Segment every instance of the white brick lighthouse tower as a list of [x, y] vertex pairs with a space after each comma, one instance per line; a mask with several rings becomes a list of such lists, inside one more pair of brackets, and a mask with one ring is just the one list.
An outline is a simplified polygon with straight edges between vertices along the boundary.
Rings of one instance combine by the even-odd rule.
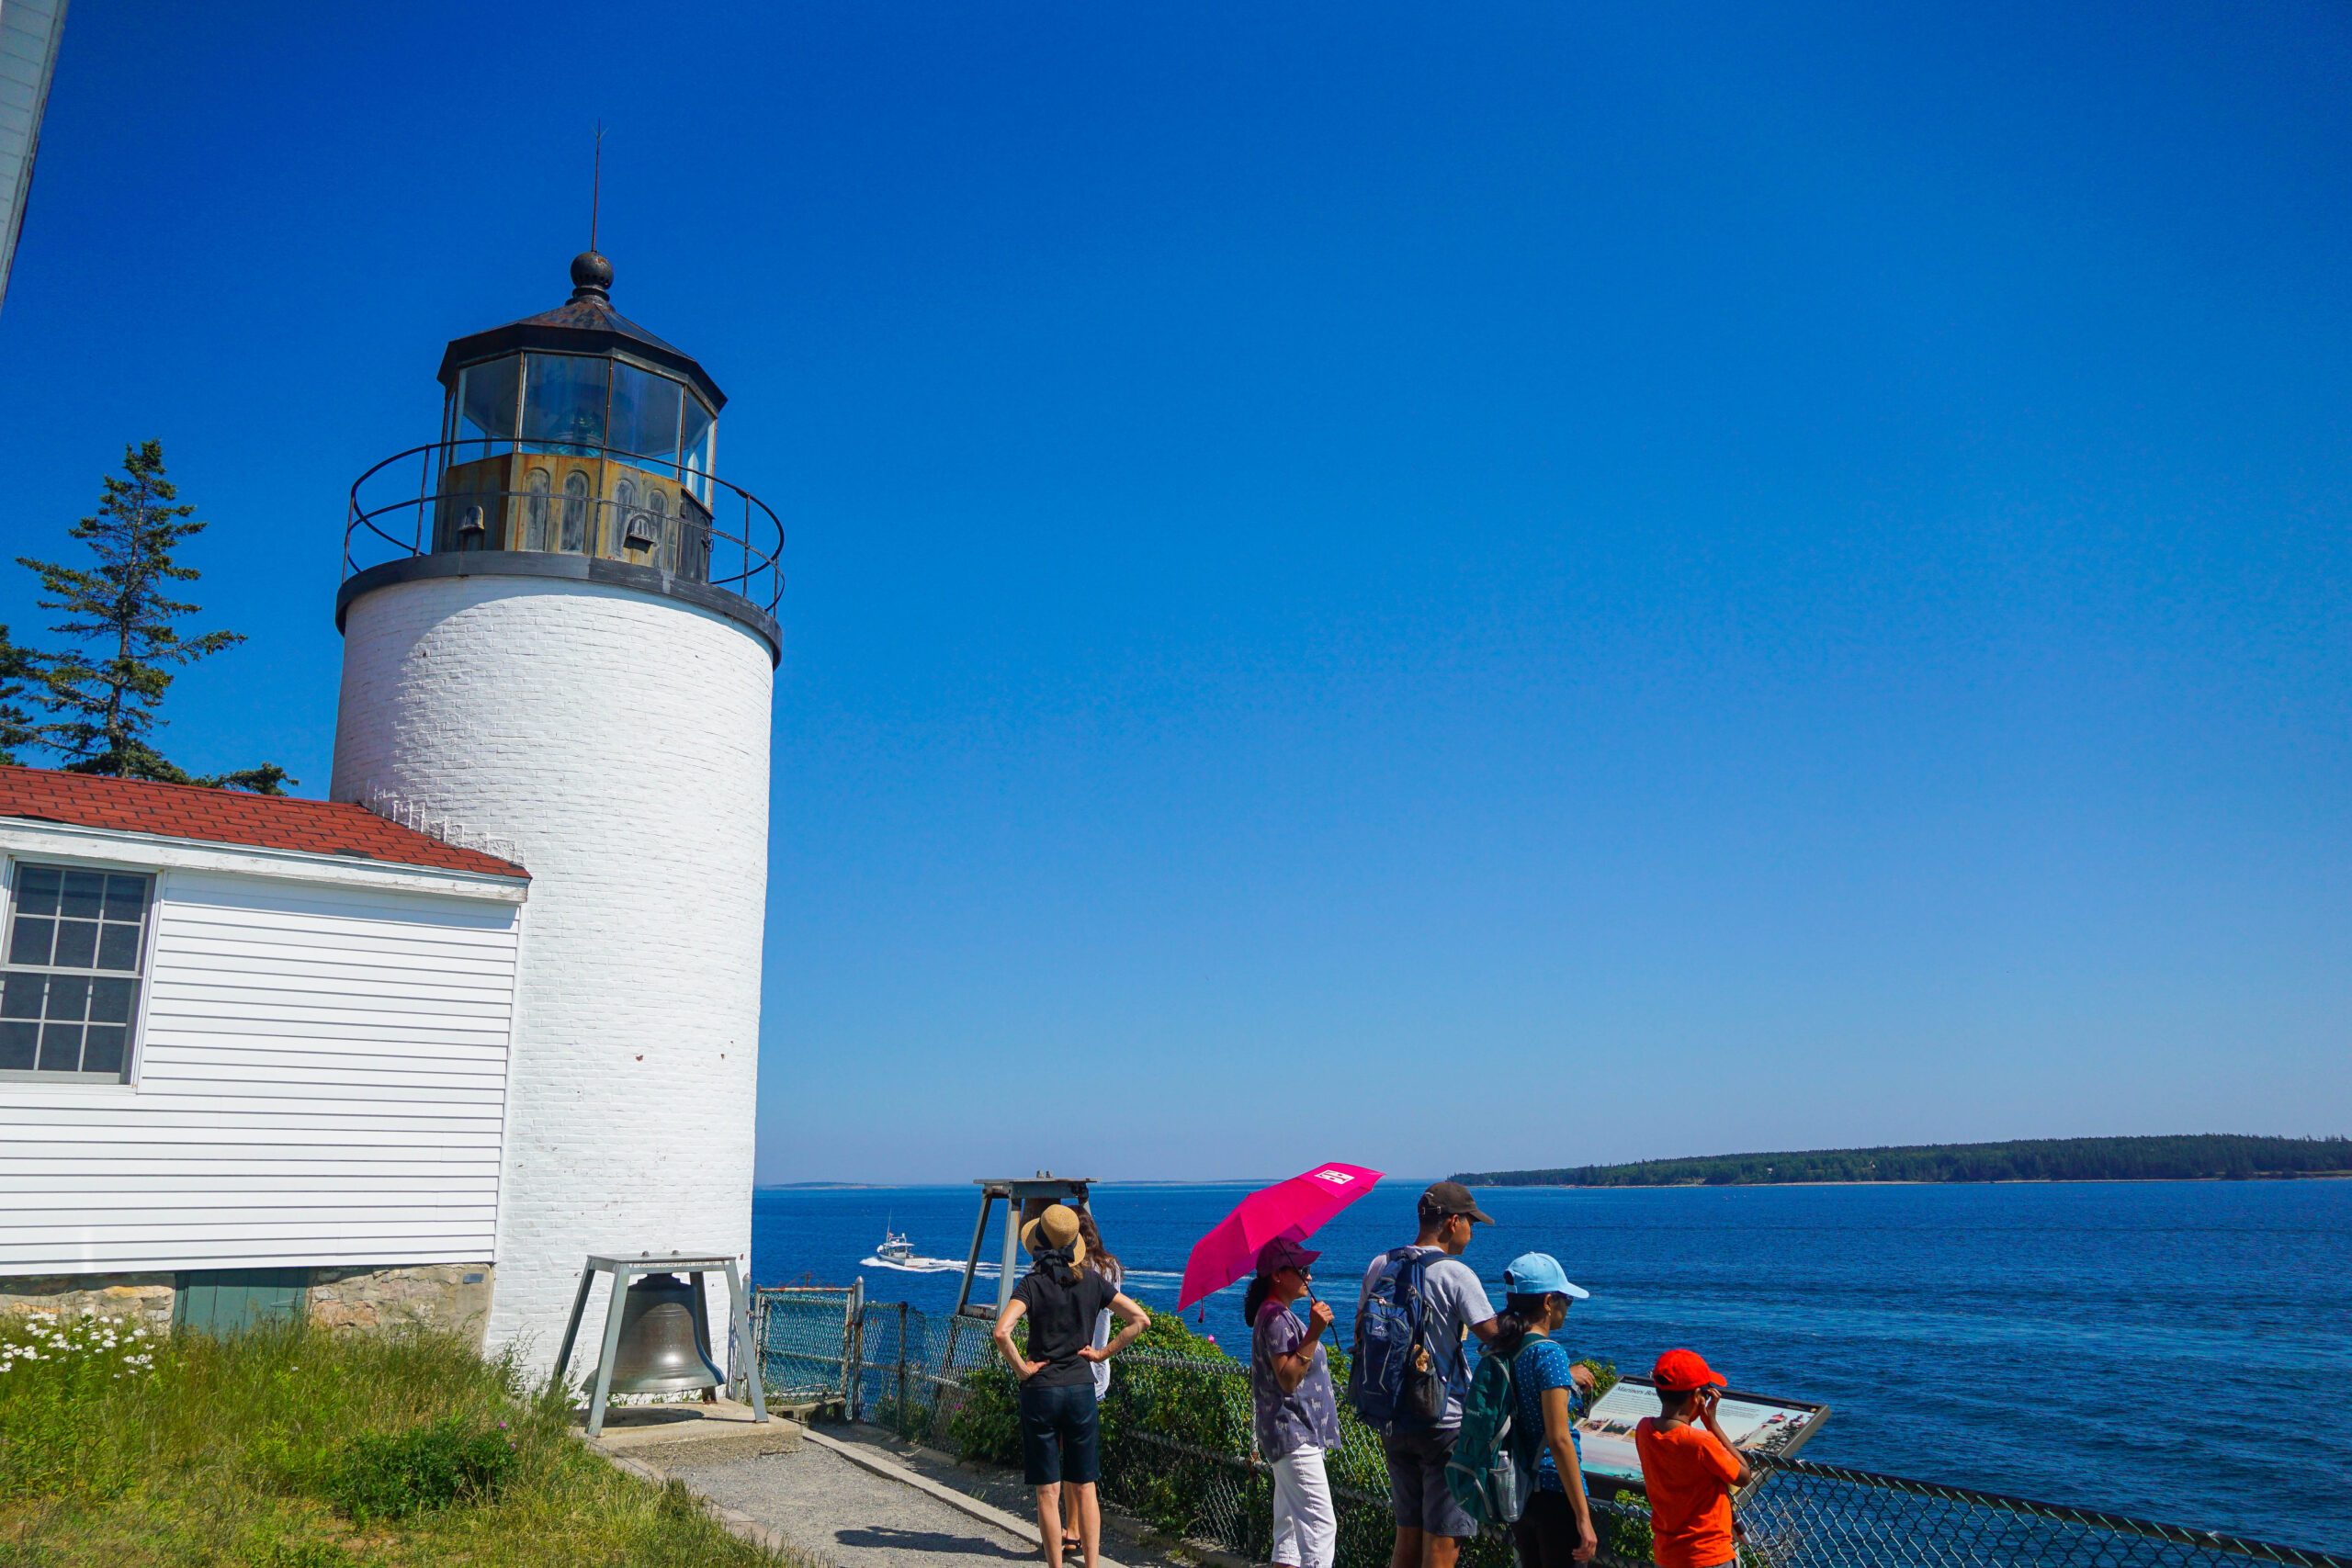
[[[713, 472], [719, 389], [695, 361], [612, 310], [610, 263], [592, 251], [572, 262], [571, 299], [555, 310], [450, 343], [438, 375], [446, 393], [441, 440], [382, 463], [356, 484], [338, 615], [345, 651], [332, 795], [437, 835], [505, 854], [531, 873], [508, 1069], [489, 1344], [528, 1341], [533, 1365], [551, 1360], [584, 1254], [682, 1251], [749, 1255], [773, 674], [780, 651], [775, 514]], [[713, 1345], [726, 1345], [723, 1291], [714, 1304]], [[601, 1291], [582, 1336], [595, 1345]]]

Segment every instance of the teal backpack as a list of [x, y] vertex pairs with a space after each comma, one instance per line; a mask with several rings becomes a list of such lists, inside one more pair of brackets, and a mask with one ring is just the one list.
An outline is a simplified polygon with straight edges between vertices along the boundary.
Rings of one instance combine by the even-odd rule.
[[1543, 1439], [1540, 1430], [1531, 1436], [1518, 1432], [1515, 1361], [1538, 1338], [1532, 1336], [1510, 1358], [1490, 1355], [1482, 1358], [1464, 1401], [1462, 1421], [1445, 1468], [1445, 1484], [1457, 1504], [1480, 1526], [1506, 1526], [1518, 1521], [1534, 1487], [1537, 1450]]

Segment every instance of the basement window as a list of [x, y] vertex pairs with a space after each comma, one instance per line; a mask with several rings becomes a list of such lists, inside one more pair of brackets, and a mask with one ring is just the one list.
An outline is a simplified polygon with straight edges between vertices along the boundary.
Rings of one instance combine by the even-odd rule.
[[0, 1077], [121, 1081], [130, 1065], [147, 946], [147, 921], [154, 879], [140, 874], [17, 863], [11, 876], [5, 970], [0, 970]]

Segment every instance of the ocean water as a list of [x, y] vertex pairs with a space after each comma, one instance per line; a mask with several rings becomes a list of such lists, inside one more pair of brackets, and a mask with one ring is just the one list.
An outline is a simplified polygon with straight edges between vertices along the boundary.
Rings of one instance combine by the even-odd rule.
[[[1467, 1258], [1498, 1297], [1501, 1267], [1522, 1250], [1551, 1251], [1593, 1298], [1577, 1305], [1562, 1333], [1572, 1348], [1637, 1372], [1676, 1344], [1698, 1348], [1738, 1389], [1823, 1403], [1834, 1410], [1804, 1456], [1881, 1472], [2073, 1504], [2341, 1552], [2352, 1551], [2352, 1180], [1623, 1190], [1489, 1189], [1479, 1199], [1498, 1224], [1481, 1228]], [[864, 1280], [867, 1297], [944, 1313], [953, 1306], [958, 1272], [897, 1269], [873, 1260], [886, 1224], [907, 1234], [921, 1255], [962, 1263], [978, 1205], [976, 1188], [763, 1190], [754, 1198], [753, 1277], [761, 1283]], [[1129, 1269], [1129, 1293], [1156, 1311], [1170, 1311], [1188, 1249], [1249, 1187], [1098, 1184], [1092, 1201], [1107, 1246]], [[1385, 1182], [1314, 1238], [1329, 1253], [1317, 1284], [1349, 1321], [1356, 1282], [1374, 1252], [1411, 1239], [1415, 1183]], [[1243, 1342], [1238, 1287], [1186, 1315], [1230, 1349]], [[984, 1256], [1002, 1246], [993, 1224]]]

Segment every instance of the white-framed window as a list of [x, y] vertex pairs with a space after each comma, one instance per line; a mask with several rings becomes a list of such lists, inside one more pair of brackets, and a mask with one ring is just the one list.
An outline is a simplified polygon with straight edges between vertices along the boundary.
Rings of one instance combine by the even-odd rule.
[[119, 1083], [129, 1073], [151, 940], [148, 929], [155, 878], [148, 874], [20, 861], [11, 867], [5, 969], [0, 969], [0, 1077]]

